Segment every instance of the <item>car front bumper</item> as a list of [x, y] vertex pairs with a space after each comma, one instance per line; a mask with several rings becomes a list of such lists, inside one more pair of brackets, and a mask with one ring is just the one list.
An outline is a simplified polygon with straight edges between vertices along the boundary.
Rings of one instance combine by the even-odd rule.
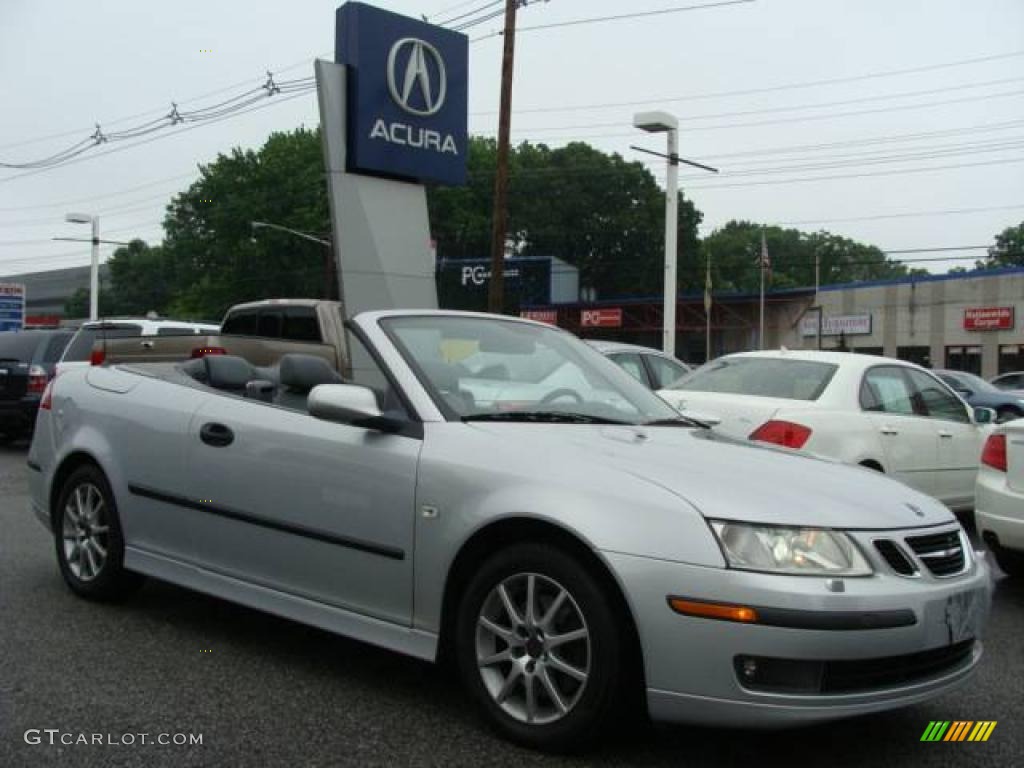
[[[843, 592], [829, 590], [825, 578], [775, 575], [693, 566], [608, 552], [603, 553], [620, 579], [636, 620], [643, 652], [649, 712], [655, 720], [750, 727], [783, 727], [881, 711], [923, 701], [964, 683], [982, 658], [981, 632], [991, 603], [991, 578], [983, 556], [973, 553], [967, 572], [945, 580], [923, 574], [909, 579], [882, 572], [866, 578], [842, 578]], [[763, 608], [766, 615], [789, 617], [779, 626], [680, 615], [669, 608], [668, 596], [683, 596], [695, 600]], [[752, 660], [762, 671], [774, 669], [770, 685], [744, 679], [743, 660]], [[841, 618], [840, 624], [880, 624], [879, 628], [819, 628], [823, 620]], [[950, 604], [969, 605], [969, 610], [950, 619]], [[820, 689], [801, 685], [809, 676], [819, 675]]]

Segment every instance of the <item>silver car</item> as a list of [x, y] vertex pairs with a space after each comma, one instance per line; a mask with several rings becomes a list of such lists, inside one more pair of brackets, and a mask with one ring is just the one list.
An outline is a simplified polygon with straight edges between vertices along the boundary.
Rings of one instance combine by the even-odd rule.
[[[54, 535], [57, 562], [70, 589], [86, 598], [113, 599], [155, 577], [421, 658], [450, 654], [484, 717], [505, 736], [534, 747], [559, 749], [583, 744], [625, 711], [648, 711], [654, 719], [733, 726], [787, 726], [889, 709], [925, 701], [969, 680], [983, 653], [979, 637], [991, 603], [989, 570], [945, 506], [877, 473], [723, 438], [685, 419], [615, 364], [564, 331], [528, 321], [455, 312], [393, 311], [362, 313], [349, 323], [355, 361], [346, 380], [314, 358], [286, 355], [277, 370], [255, 369], [239, 358], [211, 357], [180, 364], [97, 367], [62, 374], [46, 394], [29, 457], [32, 508]], [[463, 361], [484, 353], [500, 371], [508, 396], [496, 394], [486, 366], [475, 373]]]

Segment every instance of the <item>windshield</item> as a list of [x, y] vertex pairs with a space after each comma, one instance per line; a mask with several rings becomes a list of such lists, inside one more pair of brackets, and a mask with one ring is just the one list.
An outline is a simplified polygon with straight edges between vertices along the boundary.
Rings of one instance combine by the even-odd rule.
[[791, 360], [761, 357], [726, 357], [710, 362], [673, 384], [671, 388], [678, 390], [712, 392], [809, 401], [817, 400], [823, 392], [837, 370], [837, 365], [803, 360]]
[[523, 420], [565, 423], [604, 422], [637, 424], [681, 418], [675, 410], [595, 350], [562, 330], [507, 320], [447, 315], [386, 318], [380, 322], [437, 404], [450, 420], [467, 419]]

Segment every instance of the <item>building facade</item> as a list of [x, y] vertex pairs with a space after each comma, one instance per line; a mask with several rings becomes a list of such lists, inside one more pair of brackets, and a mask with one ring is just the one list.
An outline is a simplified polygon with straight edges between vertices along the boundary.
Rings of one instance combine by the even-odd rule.
[[[947, 275], [931, 275], [821, 287], [816, 296], [813, 287], [766, 292], [764, 348], [841, 349], [904, 359], [932, 368], [951, 368], [976, 373], [986, 378], [1012, 370], [1024, 370], [1024, 266]], [[677, 309], [677, 356], [693, 364], [725, 354], [759, 348], [760, 296], [749, 294], [714, 294], [709, 317], [705, 312], [702, 293], [682, 294]], [[662, 309], [661, 296], [526, 306], [520, 314], [558, 324], [586, 338], [609, 338], [656, 347], [661, 345]]]

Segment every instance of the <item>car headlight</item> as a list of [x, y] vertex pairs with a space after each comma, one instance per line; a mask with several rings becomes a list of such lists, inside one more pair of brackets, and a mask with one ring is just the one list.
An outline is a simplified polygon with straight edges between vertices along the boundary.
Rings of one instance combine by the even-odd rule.
[[842, 532], [813, 528], [787, 527], [713, 520], [711, 526], [722, 547], [729, 565], [734, 568], [783, 574], [845, 576], [864, 576], [872, 573], [871, 567], [849, 536]]

